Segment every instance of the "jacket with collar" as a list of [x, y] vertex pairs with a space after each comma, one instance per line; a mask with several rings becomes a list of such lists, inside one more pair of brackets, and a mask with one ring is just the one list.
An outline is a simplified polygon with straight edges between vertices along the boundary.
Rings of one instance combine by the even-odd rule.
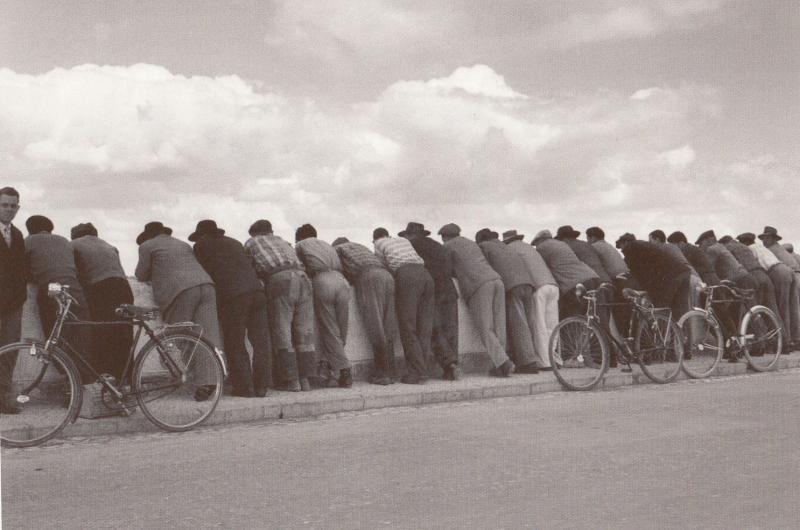
[[11, 243], [10, 248], [6, 243], [4, 238], [0, 237], [0, 314], [11, 312], [21, 307], [27, 298], [27, 286], [28, 270], [26, 262], [25, 245], [23, 236], [19, 229], [11, 224]]

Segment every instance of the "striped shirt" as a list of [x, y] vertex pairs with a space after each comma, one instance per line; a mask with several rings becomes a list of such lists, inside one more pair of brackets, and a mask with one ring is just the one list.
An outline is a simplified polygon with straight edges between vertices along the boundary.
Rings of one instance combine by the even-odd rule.
[[397, 238], [385, 237], [374, 242], [375, 249], [375, 253], [381, 261], [392, 273], [396, 272], [399, 268], [405, 265], [414, 264], [424, 265], [424, 261], [417, 253], [409, 241], [404, 238]]
[[298, 258], [290, 244], [278, 236], [270, 234], [254, 236], [247, 240], [244, 246], [246, 252], [251, 259], [256, 270], [260, 276], [267, 277], [276, 272], [283, 270], [294, 268], [302, 270], [303, 268]]
[[376, 255], [365, 246], [354, 242], [347, 242], [334, 246], [335, 249], [338, 254], [342, 267], [343, 273], [351, 283], [355, 282], [360, 275], [366, 270], [370, 268], [385, 268]]
[[342, 271], [342, 265], [335, 249], [328, 243], [315, 237], [312, 237], [301, 240], [295, 244], [296, 252], [299, 259], [304, 264], [309, 275], [312, 276], [323, 272], [334, 271]]

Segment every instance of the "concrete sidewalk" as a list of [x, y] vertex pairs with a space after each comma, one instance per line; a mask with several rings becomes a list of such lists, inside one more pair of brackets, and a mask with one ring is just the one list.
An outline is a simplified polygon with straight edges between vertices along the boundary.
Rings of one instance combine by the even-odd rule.
[[[432, 403], [463, 401], [535, 394], [558, 391], [563, 389], [550, 371], [534, 375], [517, 375], [504, 379], [472, 374], [465, 375], [458, 381], [429, 380], [421, 385], [409, 385], [398, 383], [386, 387], [357, 382], [349, 389], [331, 388], [299, 393], [273, 391], [265, 398], [242, 398], [223, 396], [214, 414], [203, 425], [214, 425], [275, 420], [285, 418], [302, 418], [340, 412], [407, 406], [418, 406]], [[80, 418], [61, 433], [60, 437], [87, 437], [114, 434], [155, 431], [159, 430], [138, 411], [130, 417], [114, 417], [90, 420]], [[653, 383], [635, 366], [633, 373], [621, 373], [619, 369], [610, 369], [597, 389]], [[742, 361], [735, 364], [722, 361], [718, 367], [716, 377], [740, 375], [748, 372], [746, 363]], [[779, 359], [779, 370], [800, 367], [800, 351]], [[686, 379], [682, 373], [678, 379]]]

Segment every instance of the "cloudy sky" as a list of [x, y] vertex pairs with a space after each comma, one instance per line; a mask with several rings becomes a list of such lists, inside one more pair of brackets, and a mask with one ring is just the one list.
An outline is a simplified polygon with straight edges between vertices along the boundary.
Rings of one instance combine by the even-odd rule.
[[0, 5], [0, 185], [15, 185], [23, 193], [18, 225], [35, 212], [50, 215], [62, 235], [78, 222], [93, 221], [103, 236], [119, 248], [130, 273], [136, 262], [135, 238], [146, 221], [162, 220], [184, 239], [200, 219], [213, 218], [233, 236], [243, 240], [253, 220], [266, 217], [290, 241], [297, 226], [311, 221], [326, 240], [342, 235], [368, 243], [373, 227], [384, 226], [394, 233], [414, 219], [435, 230], [448, 221], [460, 224], [468, 236], [485, 225], [499, 231], [515, 228], [531, 237], [538, 230], [570, 223], [580, 230], [600, 224], [611, 238], [627, 230], [644, 237], [651, 229], [684, 230], [690, 238], [711, 227], [720, 235], [776, 226], [788, 241], [800, 242], [800, 147], [800, 3], [790, 0], [450, 1], [159, 1], [4, 0]]

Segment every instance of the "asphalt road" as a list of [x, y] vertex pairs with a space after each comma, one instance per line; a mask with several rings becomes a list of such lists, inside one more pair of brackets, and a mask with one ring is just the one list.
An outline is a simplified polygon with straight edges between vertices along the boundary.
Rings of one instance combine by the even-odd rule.
[[154, 434], [82, 440], [61, 440], [41, 448], [2, 451], [2, 528], [384, 528], [798, 528], [800, 517], [800, 370], [667, 385], [641, 385], [603, 392], [542, 394], [535, 396], [342, 414], [309, 421], [286, 421], [202, 429], [184, 434]]

